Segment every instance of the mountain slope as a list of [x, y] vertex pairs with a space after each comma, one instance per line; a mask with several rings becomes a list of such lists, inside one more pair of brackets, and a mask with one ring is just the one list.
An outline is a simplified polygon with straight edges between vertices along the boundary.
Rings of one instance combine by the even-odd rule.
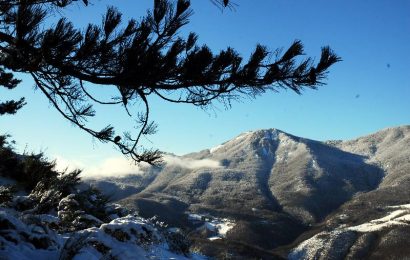
[[[171, 225], [184, 227], [194, 232], [192, 237], [198, 241], [198, 234], [203, 237], [199, 244], [207, 250], [224, 247], [233, 252], [249, 252], [244, 248], [272, 250], [286, 256], [294, 240], [294, 246], [326, 229], [337, 231], [340, 225], [356, 226], [387, 215], [389, 206], [409, 204], [410, 193], [407, 188], [410, 180], [410, 125], [382, 130], [374, 134], [348, 141], [334, 141], [320, 142], [291, 135], [276, 129], [261, 130], [244, 133], [216, 147], [179, 157], [171, 156], [166, 158], [167, 164], [154, 174], [139, 178], [138, 192], [119, 201], [122, 205], [139, 210], [146, 217], [157, 215]], [[189, 220], [187, 213], [197, 213], [208, 218], [228, 218], [236, 223], [226, 234], [224, 246], [219, 245], [220, 241], [208, 241], [208, 232], [197, 234], [198, 225]], [[267, 252], [263, 251], [258, 256], [264, 259]], [[282, 245], [291, 245], [282, 249]], [[205, 252], [208, 256], [213, 253]]]
[[[345, 150], [367, 156], [367, 161], [379, 165], [385, 171], [385, 176], [377, 189], [358, 195], [330, 214], [323, 223], [308, 234], [302, 234], [295, 244], [299, 244], [289, 256], [291, 258], [297, 256], [298, 259], [310, 259], [313, 254], [335, 258], [337, 256], [349, 259], [379, 259], [394, 258], [401, 259], [409, 256], [408, 244], [410, 225], [409, 213], [410, 193], [409, 185], [410, 175], [410, 125], [394, 128], [390, 128], [368, 136], [345, 142], [333, 142], [333, 145]], [[339, 251], [335, 252], [328, 245], [321, 248], [310, 247], [318, 236], [326, 243], [347, 245]]]
[[200, 209], [218, 211], [227, 213], [240, 211], [249, 214], [256, 210], [275, 212], [284, 212], [306, 223], [314, 223], [321, 219], [350, 198], [353, 194], [374, 189], [378, 184], [383, 176], [382, 170], [375, 165], [366, 163], [364, 156], [343, 151], [333, 146], [324, 143], [296, 137], [274, 129], [242, 134], [234, 139], [216, 148], [185, 156], [185, 159], [208, 160], [221, 162], [218, 168], [205, 168], [191, 169], [180, 166], [165, 166], [157, 178], [135, 197], [136, 198], [150, 194], [154, 197], [167, 196], [177, 199], [189, 205], [189, 209], [196, 211]]
[[410, 151], [409, 147], [410, 141], [410, 126], [400, 126], [402, 127], [389, 128], [367, 136], [344, 142], [336, 142], [335, 146], [343, 150], [369, 157], [368, 161], [377, 164], [385, 171], [386, 175], [380, 186], [383, 187], [387, 187], [394, 186], [405, 183], [410, 183]]

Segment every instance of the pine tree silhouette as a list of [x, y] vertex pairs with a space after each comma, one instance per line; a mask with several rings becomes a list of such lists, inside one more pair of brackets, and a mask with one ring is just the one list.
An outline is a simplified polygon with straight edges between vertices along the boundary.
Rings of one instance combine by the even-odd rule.
[[[229, 107], [232, 100], [247, 96], [254, 97], [268, 91], [276, 91], [281, 88], [287, 88], [299, 93], [303, 87], [316, 88], [323, 84], [329, 67], [341, 59], [328, 47], [323, 47], [319, 62], [315, 64], [312, 58], [300, 58], [303, 53], [303, 44], [297, 40], [284, 52], [270, 51], [265, 46], [257, 45], [251, 56], [246, 60], [230, 46], [215, 54], [207, 45], [197, 46], [198, 35], [192, 32], [185, 38], [178, 35], [179, 30], [189, 22], [192, 13], [189, 0], [179, 0], [175, 3], [165, 0], [154, 0], [154, 8], [138, 21], [132, 19], [124, 23], [120, 12], [114, 7], [109, 7], [101, 25], [89, 24], [85, 30], [75, 28], [72, 23], [63, 17], [53, 27], [44, 22], [47, 15], [57, 13], [61, 9], [73, 4], [76, 0], [0, 0], [0, 58], [1, 85], [13, 89], [19, 81], [13, 78], [13, 72], [27, 73], [32, 76], [38, 89], [43, 93], [63, 117], [102, 142], [110, 142], [119, 148], [121, 152], [137, 162], [159, 163], [162, 154], [156, 149], [147, 149], [138, 144], [142, 137], [156, 132], [156, 125], [150, 118], [150, 109], [149, 96], [156, 96], [165, 101], [176, 103], [186, 103], [201, 107], [206, 107], [217, 101]], [[100, 130], [90, 127], [88, 120], [96, 115], [94, 104], [122, 106], [127, 114], [136, 120], [138, 131], [135, 135], [126, 132], [119, 136], [107, 117], [107, 126]], [[13, 113], [24, 104], [24, 99], [1, 103], [0, 114]], [[93, 84], [100, 85], [102, 94], [106, 90], [114, 88], [118, 94], [107, 100], [101, 100], [89, 87]], [[139, 103], [143, 105], [141, 111], [132, 111], [132, 104]], [[232, 1], [215, 1], [225, 7], [230, 7]], [[88, 1], [82, 0], [83, 4], [88, 5]]]

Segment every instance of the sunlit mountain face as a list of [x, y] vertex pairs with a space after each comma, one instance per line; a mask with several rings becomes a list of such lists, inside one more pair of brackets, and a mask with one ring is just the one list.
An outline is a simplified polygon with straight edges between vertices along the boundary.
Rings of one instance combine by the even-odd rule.
[[[235, 138], [215, 147], [183, 156], [168, 155], [167, 162], [161, 169], [151, 170], [124, 178], [95, 179], [90, 182], [116, 197], [121, 205], [137, 210], [146, 217], [156, 215], [171, 225], [189, 229], [192, 237], [205, 251], [213, 247], [219, 254], [224, 250], [220, 243], [228, 243], [231, 251], [242, 252], [243, 247], [252, 247], [264, 258], [266, 251], [275, 256], [296, 256], [308, 259], [313, 254], [336, 255], [332, 252], [317, 251], [309, 244], [319, 240], [315, 239], [303, 242], [323, 230], [332, 230], [328, 235], [334, 243], [342, 243], [348, 236], [350, 246], [362, 251], [361, 241], [369, 232], [378, 237], [390, 230], [400, 230], [407, 225], [405, 216], [398, 225], [390, 225], [387, 219], [383, 224], [378, 220], [406, 206], [410, 199], [407, 189], [410, 179], [410, 126], [386, 129], [351, 141], [332, 141], [320, 142], [291, 135], [276, 129], [261, 130], [243, 133]], [[372, 240], [368, 246], [383, 247]], [[225, 230], [222, 236], [217, 227]], [[310, 248], [308, 253], [303, 253], [306, 247]], [[346, 253], [350, 248], [339, 249]], [[192, 214], [199, 216], [192, 220]], [[341, 231], [343, 235], [335, 237]]]

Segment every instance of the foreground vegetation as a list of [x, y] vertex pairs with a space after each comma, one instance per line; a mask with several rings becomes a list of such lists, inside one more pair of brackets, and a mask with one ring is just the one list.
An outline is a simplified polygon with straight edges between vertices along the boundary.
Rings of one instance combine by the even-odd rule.
[[114, 259], [163, 259], [171, 257], [182, 259], [186, 257], [200, 257], [189, 253], [189, 243], [179, 230], [168, 230], [164, 224], [151, 219], [144, 219], [124, 209], [118, 205], [110, 203], [108, 198], [98, 190], [81, 182], [80, 175], [81, 171], [61, 172], [55, 170], [55, 163], [46, 159], [43, 154], [30, 154], [20, 155], [14, 152], [6, 137], [2, 136], [0, 142], [0, 259], [30, 259], [34, 257], [40, 259], [72, 259], [76, 257], [84, 257], [88, 259], [99, 259], [103, 258]]

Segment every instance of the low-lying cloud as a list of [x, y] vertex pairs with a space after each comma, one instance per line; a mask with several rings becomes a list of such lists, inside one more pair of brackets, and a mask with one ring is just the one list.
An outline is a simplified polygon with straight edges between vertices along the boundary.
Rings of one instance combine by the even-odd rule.
[[[120, 156], [116, 157], [110, 157], [95, 165], [91, 165], [79, 160], [68, 160], [61, 156], [54, 156], [56, 160], [56, 169], [63, 172], [64, 170], [71, 171], [77, 169], [82, 169], [81, 177], [85, 179], [96, 179], [114, 177], [123, 177], [136, 174], [141, 174], [150, 167], [149, 165], [144, 163], [136, 164], [132, 161]], [[189, 169], [210, 168], [218, 168], [222, 167], [219, 161], [208, 159], [195, 159], [185, 158], [167, 154], [164, 154], [163, 159], [165, 166], [176, 166]]]
[[106, 159], [100, 165], [84, 170], [83, 178], [93, 178], [114, 177], [123, 177], [128, 175], [137, 174], [142, 174], [143, 172], [141, 164], [139, 165], [132, 161], [123, 157], [114, 157]]
[[54, 155], [56, 156], [53, 156], [56, 163], [55, 171], [56, 170], [61, 172], [65, 171], [69, 171], [68, 172], [78, 169], [83, 169], [85, 168], [85, 164], [81, 161], [77, 160], [73, 160], [67, 159], [59, 155]]
[[139, 174], [143, 173], [144, 164], [138, 165], [124, 157], [111, 157], [106, 159], [100, 163], [96, 165], [92, 166], [86, 164], [80, 161], [74, 160], [67, 160], [60, 156], [56, 156], [57, 170], [61, 171], [67, 168], [69, 171], [75, 169], [79, 169], [83, 170], [80, 176], [85, 179], [90, 178], [96, 179], [96, 178], [119, 177], [123, 177], [134, 174]]
[[178, 166], [184, 168], [192, 169], [205, 168], [218, 168], [222, 167], [220, 163], [220, 162], [214, 160], [208, 159], [194, 159], [179, 157], [171, 155], [164, 155], [163, 158], [164, 162], [169, 166]]

